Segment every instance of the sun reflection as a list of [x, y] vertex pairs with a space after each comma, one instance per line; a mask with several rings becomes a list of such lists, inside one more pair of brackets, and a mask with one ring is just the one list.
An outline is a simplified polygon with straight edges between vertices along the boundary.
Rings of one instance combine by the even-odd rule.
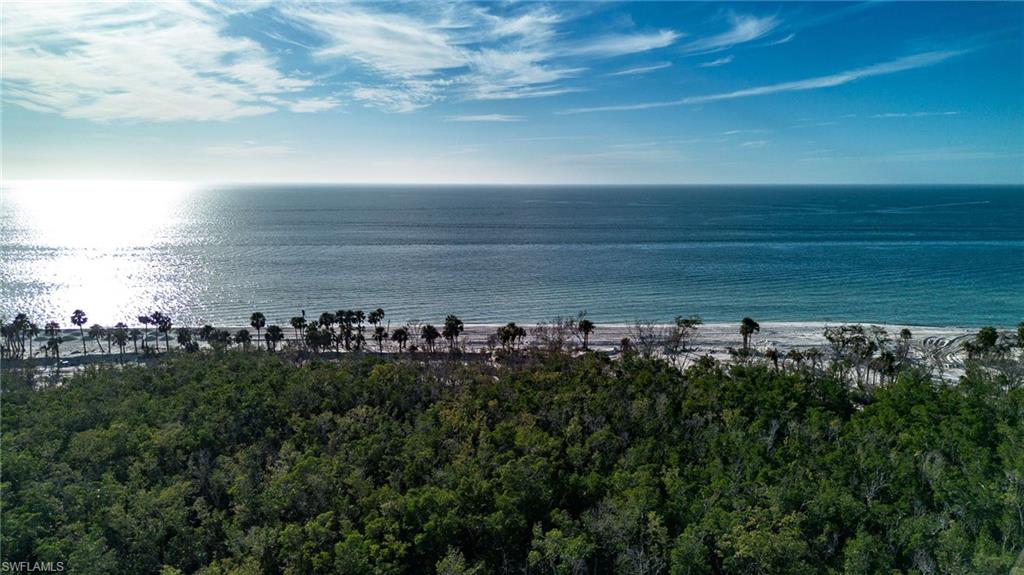
[[[134, 320], [134, 315], [153, 306], [174, 303], [157, 301], [166, 291], [153, 276], [175, 262], [162, 261], [159, 248], [176, 235], [189, 219], [189, 198], [196, 188], [188, 184], [161, 182], [90, 181], [33, 182], [6, 184], [2, 192], [3, 240], [10, 252], [0, 263], [9, 292], [4, 294], [3, 311], [6, 316], [23, 310], [38, 318], [54, 319], [65, 325], [69, 312], [77, 306], [87, 310], [91, 322], [111, 323]], [[14, 309], [27, 301], [42, 304], [45, 309]]]
[[171, 182], [82, 180], [78, 181], [36, 181], [16, 184], [4, 191], [4, 201], [13, 210], [14, 218], [13, 223], [28, 235], [20, 240], [42, 247], [87, 249], [91, 248], [108, 249], [120, 247], [153, 245], [159, 238], [159, 231], [181, 216], [178, 209], [195, 188], [188, 184]]

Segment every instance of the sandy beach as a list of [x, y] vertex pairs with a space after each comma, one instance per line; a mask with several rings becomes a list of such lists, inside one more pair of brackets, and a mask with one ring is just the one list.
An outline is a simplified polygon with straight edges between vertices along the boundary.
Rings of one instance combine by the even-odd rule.
[[[884, 328], [894, 340], [904, 327], [912, 332], [911, 349], [914, 355], [927, 356], [941, 360], [947, 369], [955, 371], [963, 367], [962, 342], [976, 334], [977, 328], [944, 327], [880, 324], [860, 324], [865, 327], [876, 326]], [[824, 350], [829, 346], [823, 332], [827, 327], [845, 324], [818, 322], [765, 322], [760, 324], [760, 331], [752, 336], [750, 347], [758, 354], [772, 347], [783, 354], [792, 349], [805, 350], [814, 347]], [[729, 360], [729, 348], [737, 349], [743, 346], [737, 323], [708, 323], [700, 326], [695, 332], [688, 351], [679, 358], [684, 362], [707, 354], [720, 360]], [[614, 353], [619, 352], [622, 338], [636, 339], [635, 326], [631, 324], [605, 324], [597, 326], [589, 338], [589, 349]], [[61, 359], [73, 360], [88, 355], [91, 359], [106, 354], [107, 340], [102, 341], [102, 351], [96, 340], [86, 333], [84, 354], [78, 329], [64, 329], [61, 347]], [[501, 324], [467, 324], [460, 338], [461, 347], [471, 352], [485, 351], [488, 346], [488, 339]], [[43, 358], [46, 335], [40, 335], [33, 342], [33, 357]], [[169, 344], [171, 351], [177, 349], [176, 335], [178, 327], [169, 334], [169, 342], [159, 337], [159, 347], [162, 351]], [[283, 328], [286, 339], [280, 346], [297, 344], [295, 330], [290, 327]], [[528, 330], [523, 346], [529, 346], [534, 340], [534, 324], [520, 324]], [[234, 326], [225, 328], [233, 334], [242, 329], [248, 330], [255, 345], [257, 331], [250, 327]], [[150, 329], [147, 340], [151, 348], [157, 345], [157, 331]], [[385, 341], [384, 352], [398, 351], [395, 342]], [[135, 346], [130, 340], [124, 353], [134, 356]], [[662, 323], [651, 326], [657, 331], [666, 331], [671, 327]], [[422, 347], [423, 343], [418, 337], [411, 337], [409, 343]], [[377, 351], [376, 343], [368, 339], [367, 351]], [[581, 343], [568, 335], [573, 344], [579, 347]], [[116, 345], [110, 356], [114, 358], [118, 355]], [[367, 326], [366, 335], [372, 334], [372, 326]], [[206, 342], [200, 342], [201, 347], [206, 347]], [[443, 348], [444, 340], [437, 344]], [[392, 324], [391, 330], [399, 325]], [[138, 346], [142, 347], [141, 337]]]

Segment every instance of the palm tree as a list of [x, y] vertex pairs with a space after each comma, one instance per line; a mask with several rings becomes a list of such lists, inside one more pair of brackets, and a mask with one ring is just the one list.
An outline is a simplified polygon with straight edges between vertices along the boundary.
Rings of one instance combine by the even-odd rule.
[[351, 350], [351, 342], [353, 335], [353, 323], [355, 316], [355, 312], [351, 310], [340, 310], [336, 313], [336, 317], [339, 323], [339, 334], [343, 340], [344, 346], [347, 351]]
[[[172, 320], [169, 315], [165, 315], [158, 311], [156, 311], [151, 314], [151, 318], [156, 326], [158, 332], [164, 334], [165, 342], [165, 351], [169, 351], [169, 333], [172, 328]], [[159, 347], [157, 344], [157, 351], [159, 351]]]
[[589, 335], [594, 331], [595, 327], [594, 323], [587, 319], [581, 319], [578, 323], [577, 329], [583, 334], [583, 349], [588, 350]]
[[45, 333], [49, 338], [47, 342], [47, 349], [55, 354], [55, 356], [59, 361], [60, 355], [59, 345], [63, 339], [60, 335], [60, 327], [58, 323], [52, 320], [45, 325]]
[[84, 311], [77, 309], [73, 311], [71, 318], [71, 322], [80, 328], [80, 337], [83, 349], [83, 356], [87, 353], [83, 326], [87, 321], [88, 319]]
[[306, 325], [305, 340], [306, 346], [315, 353], [323, 350], [330, 346], [331, 340], [327, 331], [320, 328], [318, 322], [314, 321]]
[[441, 334], [436, 327], [431, 324], [422, 325], [420, 337], [427, 342], [427, 345], [430, 352], [434, 352], [434, 342], [441, 337]]
[[375, 310], [370, 312], [367, 319], [369, 323], [375, 327], [383, 321], [385, 314], [384, 309], [378, 308]]
[[261, 332], [262, 328], [266, 325], [266, 319], [263, 313], [259, 312], [254, 312], [250, 318], [250, 325], [257, 330], [257, 341], [261, 340]]
[[180, 348], [184, 349], [188, 349], [193, 340], [193, 336], [192, 332], [189, 328], [181, 327], [177, 329], [177, 336], [176, 340]]
[[17, 340], [17, 348], [19, 354], [23, 354], [25, 350], [24, 340], [28, 332], [28, 328], [31, 323], [27, 315], [23, 313], [18, 313], [13, 320], [12, 325], [13, 332], [12, 337]]
[[124, 359], [124, 353], [128, 338], [128, 326], [123, 322], [118, 322], [115, 326], [113, 332], [113, 341], [119, 348], [120, 362], [123, 363]]
[[383, 341], [388, 338], [388, 333], [385, 327], [377, 325], [374, 330], [373, 338], [377, 343], [379, 352], [382, 353], [383, 351]]
[[266, 340], [269, 351], [276, 351], [276, 346], [284, 337], [284, 333], [280, 326], [274, 325], [267, 326]]
[[391, 340], [396, 342], [399, 347], [399, 352], [404, 351], [406, 343], [408, 339], [409, 335], [409, 331], [407, 327], [399, 327], [394, 330], [391, 335]]
[[774, 369], [777, 373], [779, 370], [779, 362], [780, 354], [776, 348], [772, 347], [773, 348], [768, 348], [765, 352], [765, 356], [772, 362]]
[[90, 327], [89, 336], [94, 338], [98, 346], [100, 353], [104, 353], [101, 338], [104, 334], [105, 330], [100, 324], [94, 324]]
[[363, 336], [364, 327], [363, 326], [363, 322], [366, 318], [366, 314], [361, 310], [355, 310], [352, 317], [355, 323], [355, 328], [356, 334], [354, 337], [357, 350], [361, 349], [362, 343], [366, 340]]
[[495, 336], [507, 353], [515, 350], [517, 342], [521, 342], [526, 335], [526, 331], [524, 327], [518, 326], [515, 322], [511, 322], [497, 329]]
[[152, 323], [152, 319], [147, 315], [142, 315], [137, 317], [138, 322], [143, 326], [143, 337], [142, 341], [144, 350], [148, 349], [148, 326]]
[[760, 328], [759, 324], [749, 317], [745, 317], [741, 322], [740, 333], [743, 339], [743, 349], [745, 350], [749, 349], [749, 344], [751, 335], [756, 332], [759, 332]]
[[[251, 336], [249, 331], [245, 329], [240, 329], [234, 336], [234, 341], [237, 345], [241, 345], [246, 351], [251, 341]], [[305, 323], [304, 318], [299, 319], [303, 319], [303, 323]]]
[[319, 317], [319, 323], [324, 333], [324, 338], [330, 340], [328, 347], [332, 341], [333, 342], [337, 352], [337, 347], [338, 343], [333, 326], [337, 322], [337, 318], [335, 314], [328, 312], [323, 312]]
[[28, 322], [27, 332], [29, 344], [29, 355], [30, 359], [34, 354], [33, 349], [33, 342], [40, 332], [40, 328], [37, 324], [33, 322]]
[[133, 328], [128, 332], [128, 336], [129, 336], [133, 343], [134, 349], [134, 353], [138, 354], [138, 340], [142, 334], [139, 329]]
[[449, 342], [451, 352], [455, 351], [457, 339], [464, 329], [464, 325], [461, 319], [459, 319], [455, 314], [449, 314], [446, 318], [442, 334]]
[[295, 316], [290, 319], [290, 324], [293, 328], [295, 332], [296, 341], [300, 343], [301, 339], [300, 332], [304, 330], [306, 325], [306, 320], [304, 316]]
[[208, 324], [204, 324], [199, 330], [198, 335], [200, 340], [205, 341], [210, 339], [215, 329], [212, 325]]
[[[220, 329], [214, 329], [209, 335], [207, 340], [212, 350], [216, 352], [221, 352], [230, 345], [232, 341], [232, 334], [226, 330]], [[198, 350], [198, 344], [192, 343], [189, 347], [195, 350]]]

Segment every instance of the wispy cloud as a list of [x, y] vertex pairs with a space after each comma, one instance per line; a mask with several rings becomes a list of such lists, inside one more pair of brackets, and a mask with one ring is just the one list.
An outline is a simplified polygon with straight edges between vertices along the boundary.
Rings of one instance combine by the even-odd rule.
[[920, 111], [916, 112], [895, 112], [875, 114], [867, 116], [871, 118], [914, 118], [940, 116], [955, 116], [961, 113], [958, 111], [947, 111], [941, 112]]
[[380, 5], [295, 5], [280, 8], [288, 19], [313, 33], [323, 43], [312, 52], [319, 60], [347, 60], [361, 65], [365, 70], [379, 76], [380, 84], [363, 84], [353, 91], [354, 98], [389, 111], [410, 111], [454, 95], [462, 99], [487, 100], [550, 97], [582, 90], [565, 82], [586, 72], [589, 60], [641, 53], [669, 46], [681, 37], [680, 33], [667, 29], [648, 31], [629, 30], [580, 40], [566, 40], [558, 28], [567, 18], [547, 6], [503, 7], [484, 5], [462, 10], [461, 4], [441, 10], [391, 8]]
[[717, 67], [729, 64], [735, 59], [732, 55], [730, 55], [711, 61], [702, 63], [698, 66], [705, 68]]
[[673, 30], [660, 30], [653, 33], [616, 34], [600, 37], [569, 47], [563, 52], [567, 55], [584, 56], [611, 57], [648, 51], [669, 46], [682, 36]]
[[512, 141], [525, 142], [552, 141], [575, 140], [587, 139], [591, 136], [582, 136], [584, 135], [574, 136], [569, 135], [565, 136], [540, 136], [516, 138]]
[[739, 144], [739, 147], [744, 148], [763, 148], [769, 143], [765, 140], [752, 140], [750, 141], [745, 141]]
[[313, 97], [311, 98], [302, 98], [292, 101], [286, 103], [287, 108], [293, 112], [300, 113], [315, 113], [341, 106], [341, 102], [335, 98], [331, 97]]
[[886, 75], [908, 70], [935, 65], [965, 52], [962, 51], [933, 51], [912, 55], [865, 67], [829, 75], [795, 81], [779, 83], [722, 93], [688, 97], [675, 100], [632, 104], [570, 109], [561, 113], [569, 114], [639, 110], [684, 105], [694, 105], [734, 99], [789, 92], [813, 90], [839, 86], [865, 78]]
[[721, 135], [730, 136], [728, 135], [748, 134], [763, 133], [767, 130], [761, 129], [735, 129], [722, 132]]
[[683, 46], [684, 52], [697, 53], [706, 53], [718, 51], [762, 38], [774, 30], [780, 23], [775, 16], [759, 17], [748, 15], [742, 15], [733, 13], [728, 16], [730, 26], [728, 30], [719, 34], [693, 41]]
[[785, 44], [790, 42], [796, 38], [796, 33], [791, 33], [777, 40], [771, 41], [764, 45], [766, 46], [773, 46]]
[[526, 119], [522, 116], [502, 114], [493, 113], [495, 114], [464, 115], [450, 116], [446, 118], [447, 121], [454, 122], [520, 122]]
[[107, 3], [29, 3], [9, 2], [4, 4], [4, 100], [35, 111], [54, 112], [68, 117], [98, 121], [124, 120], [133, 121], [223, 120], [270, 113], [281, 108], [306, 109], [312, 106], [324, 107], [328, 102], [289, 99], [314, 85], [310, 80], [291, 77], [278, 70], [276, 60], [254, 40], [229, 33], [226, 12], [208, 6], [172, 3], [111, 4]]
[[651, 65], [628, 68], [607, 74], [609, 76], [616, 76], [639, 75], [671, 67], [673, 63], [669, 62], [661, 62]]

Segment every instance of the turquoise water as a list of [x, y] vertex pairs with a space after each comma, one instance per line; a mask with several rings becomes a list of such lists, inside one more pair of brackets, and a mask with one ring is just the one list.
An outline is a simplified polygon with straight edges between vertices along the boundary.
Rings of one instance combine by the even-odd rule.
[[295, 186], [170, 188], [138, 184], [115, 193], [72, 185], [5, 189], [0, 211], [0, 316], [28, 310], [35, 318], [65, 319], [76, 306], [87, 310], [91, 320], [113, 323], [158, 308], [175, 316], [177, 323], [242, 324], [253, 310], [262, 310], [273, 323], [306, 311], [383, 307], [393, 319], [435, 320], [452, 311], [468, 322], [533, 321], [586, 309], [596, 321], [664, 320], [695, 312], [710, 321], [734, 321], [746, 315], [765, 321], [860, 321], [939, 325], [1013, 325], [1024, 317], [1024, 187], [323, 187]]

